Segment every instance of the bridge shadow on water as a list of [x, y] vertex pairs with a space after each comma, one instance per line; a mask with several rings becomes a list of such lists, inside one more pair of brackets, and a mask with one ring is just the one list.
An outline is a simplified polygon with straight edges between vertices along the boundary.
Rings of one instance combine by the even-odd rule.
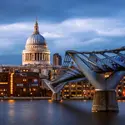
[[[68, 103], [64, 101], [65, 102], [61, 103], [61, 105], [63, 108], [63, 109], [67, 110], [67, 112], [66, 116], [65, 116], [69, 124], [73, 125], [125, 125], [125, 122], [121, 122], [124, 121], [123, 119], [119, 118], [118, 113], [112, 112], [102, 112], [92, 113], [90, 108], [86, 108], [86, 106], [82, 105], [84, 106], [77, 104], [78, 105], [70, 103], [68, 101]], [[70, 111], [70, 117], [68, 116], [69, 114], [68, 114]], [[66, 123], [65, 121], [65, 124], [66, 125], [69, 125], [67, 124]]]

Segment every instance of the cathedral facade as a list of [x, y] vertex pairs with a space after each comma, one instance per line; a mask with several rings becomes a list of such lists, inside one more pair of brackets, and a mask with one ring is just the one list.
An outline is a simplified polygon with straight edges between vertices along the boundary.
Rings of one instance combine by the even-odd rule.
[[44, 37], [39, 33], [39, 28], [37, 20], [34, 26], [34, 31], [32, 35], [27, 39], [25, 47], [25, 50], [23, 50], [22, 55], [22, 65], [35, 65], [33, 64], [42, 65], [50, 65], [50, 50], [49, 50], [46, 42]]

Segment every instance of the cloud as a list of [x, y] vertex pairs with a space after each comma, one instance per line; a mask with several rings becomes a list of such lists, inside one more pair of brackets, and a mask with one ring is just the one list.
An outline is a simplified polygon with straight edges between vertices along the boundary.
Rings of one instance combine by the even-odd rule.
[[10, 1], [6, 0], [2, 1], [1, 0], [0, 9], [0, 54], [3, 55], [21, 54], [23, 49], [24, 49], [27, 38], [32, 34], [36, 15], [38, 18], [40, 30], [40, 33], [45, 37], [52, 54], [56, 52], [63, 54], [65, 50], [70, 49], [75, 49], [81, 51], [85, 50], [89, 51], [97, 49], [115, 48], [117, 47], [124, 46], [125, 26], [125, 10], [124, 8], [125, 4], [125, 0], [108, 0], [102, 1], [96, 0], [92, 1], [82, 0], [51, 0], [22, 0], [20, 1], [14, 0]]
[[59, 34], [54, 33], [44, 32], [42, 35], [47, 38], [59, 38], [63, 37], [63, 35], [58, 33]]
[[[48, 46], [52, 54], [58, 52], [62, 54], [67, 50], [71, 49], [81, 51], [89, 51], [97, 49], [99, 50], [102, 49], [108, 49], [116, 47], [124, 46], [124, 41], [125, 29], [124, 20], [120, 19], [110, 18], [74, 18], [72, 19], [68, 19], [64, 21], [55, 23], [49, 22], [39, 21], [39, 28], [40, 32], [45, 38], [48, 44]], [[25, 48], [26, 41], [29, 36], [33, 33], [33, 30], [34, 22], [16, 22], [18, 23], [8, 24], [1, 24], [0, 27], [0, 43], [1, 41], [0, 47], [1, 51], [1, 55], [4, 55], [9, 53], [10, 55], [15, 54], [21, 54], [23, 49]]]

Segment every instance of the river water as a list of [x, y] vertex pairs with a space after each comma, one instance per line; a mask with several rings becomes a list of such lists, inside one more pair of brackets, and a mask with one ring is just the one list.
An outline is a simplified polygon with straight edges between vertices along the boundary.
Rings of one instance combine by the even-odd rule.
[[93, 113], [91, 112], [92, 102], [90, 101], [65, 101], [58, 103], [51, 102], [46, 100], [37, 100], [29, 101], [31, 100], [23, 101], [18, 101], [11, 100], [7, 101], [0, 101], [0, 125], [125, 125], [125, 102], [119, 102], [119, 113]]

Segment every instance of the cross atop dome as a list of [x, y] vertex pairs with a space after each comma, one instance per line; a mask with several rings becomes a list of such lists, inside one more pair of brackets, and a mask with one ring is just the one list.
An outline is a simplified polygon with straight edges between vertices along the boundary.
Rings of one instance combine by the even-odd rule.
[[33, 34], [39, 34], [39, 28], [37, 19], [36, 17], [36, 21], [34, 26], [34, 30]]

